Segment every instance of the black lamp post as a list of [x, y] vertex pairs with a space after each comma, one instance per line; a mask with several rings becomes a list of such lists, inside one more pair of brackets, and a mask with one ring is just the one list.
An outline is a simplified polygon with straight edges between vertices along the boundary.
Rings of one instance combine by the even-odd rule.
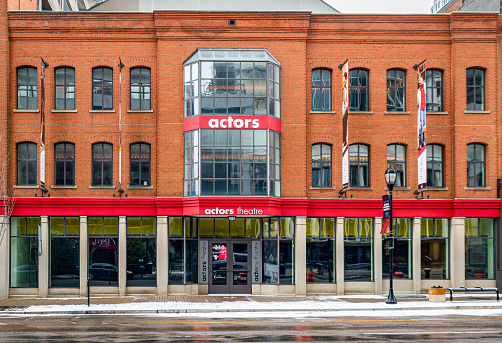
[[390, 244], [389, 248], [390, 260], [390, 284], [388, 297], [386, 301], [387, 304], [397, 304], [393, 289], [394, 259], [394, 249], [395, 237], [393, 233], [393, 226], [392, 222], [393, 218], [392, 213], [393, 209], [392, 196], [392, 191], [394, 187], [397, 176], [396, 170], [392, 169], [387, 169], [385, 173], [385, 180], [390, 193], [389, 205], [390, 205], [389, 213], [390, 221], [390, 238], [389, 236]]

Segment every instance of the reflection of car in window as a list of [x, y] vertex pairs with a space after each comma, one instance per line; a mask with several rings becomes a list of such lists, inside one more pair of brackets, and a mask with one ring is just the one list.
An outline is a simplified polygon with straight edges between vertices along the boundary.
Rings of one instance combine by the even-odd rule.
[[[95, 280], [118, 280], [118, 268], [114, 265], [107, 263], [94, 263], [89, 266], [89, 278]], [[130, 271], [127, 271], [127, 278], [129, 279], [134, 277], [134, 273]]]

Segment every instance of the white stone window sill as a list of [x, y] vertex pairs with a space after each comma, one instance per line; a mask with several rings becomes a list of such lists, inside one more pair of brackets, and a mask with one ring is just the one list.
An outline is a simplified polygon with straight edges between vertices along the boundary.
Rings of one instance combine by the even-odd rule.
[[448, 187], [429, 187], [428, 186], [427, 191], [448, 191]]
[[25, 112], [26, 113], [37, 113], [41, 111], [38, 109], [13, 109], [13, 112], [17, 112], [21, 113]]
[[430, 115], [448, 115], [448, 112], [446, 111], [442, 112], [444, 111], [438, 111], [436, 112], [428, 112], [425, 114]]
[[370, 186], [366, 187], [356, 186], [352, 186], [348, 189], [349, 191], [354, 190], [364, 190], [373, 191], [373, 187], [368, 187]]
[[89, 189], [113, 189], [117, 188], [113, 185], [103, 185], [99, 186], [89, 186]]
[[489, 114], [492, 112], [489, 110], [484, 111], [476, 110], [464, 110], [464, 113], [467, 114]]
[[40, 188], [39, 185], [13, 185], [13, 188], [16, 189], [38, 189]]
[[349, 114], [365, 114], [369, 115], [373, 114], [373, 111], [349, 111]]
[[[396, 187], [396, 185], [393, 189], [393, 191], [410, 191], [411, 189], [411, 187]], [[385, 187], [385, 190], [388, 190], [388, 187]]]
[[469, 191], [491, 191], [491, 187], [465, 187], [464, 190]]
[[51, 112], [54, 113], [76, 113], [78, 112], [77, 109], [71, 110], [61, 110], [51, 109]]
[[336, 114], [336, 111], [310, 111], [310, 114]]
[[79, 187], [76, 185], [51, 185], [51, 189], [76, 189]]
[[153, 110], [132, 110], [128, 109], [127, 112], [128, 113], [153, 113]]
[[94, 110], [90, 109], [89, 112], [90, 113], [115, 113], [116, 111], [115, 109], [109, 110]]
[[127, 189], [131, 189], [133, 190], [137, 189], [139, 190], [144, 189], [149, 190], [147, 189], [152, 189], [154, 188], [153, 185], [149, 185], [151, 186], [127, 186]]
[[385, 111], [384, 114], [389, 115], [409, 115], [412, 113], [409, 111]]
[[311, 186], [310, 189], [311, 190], [336, 190], [336, 187], [315, 187]]

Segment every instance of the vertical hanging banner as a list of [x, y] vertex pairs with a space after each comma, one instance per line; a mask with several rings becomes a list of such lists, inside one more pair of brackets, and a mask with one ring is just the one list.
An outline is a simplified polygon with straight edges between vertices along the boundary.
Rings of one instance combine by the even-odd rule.
[[418, 150], [418, 189], [425, 189], [427, 186], [427, 181], [426, 138], [426, 60], [425, 60], [416, 66], [418, 82], [417, 101], [418, 105], [417, 116], [417, 128]]
[[342, 71], [343, 95], [342, 104], [343, 126], [343, 132], [342, 155], [342, 189], [347, 191], [349, 184], [349, 153], [348, 130], [348, 125], [349, 103], [349, 63], [347, 59], [341, 67]]
[[40, 188], [43, 189], [45, 188], [45, 70], [49, 65], [41, 57], [41, 106], [40, 111], [41, 115], [40, 130], [41, 128], [40, 145]]
[[382, 223], [381, 234], [388, 233], [390, 233], [390, 196], [391, 195], [387, 194], [382, 196], [383, 204], [383, 214]]
[[122, 69], [125, 65], [121, 62], [121, 58], [119, 56], [119, 109], [119, 196], [121, 195], [120, 190], [121, 190], [122, 172], [122, 162], [121, 143], [121, 71]]

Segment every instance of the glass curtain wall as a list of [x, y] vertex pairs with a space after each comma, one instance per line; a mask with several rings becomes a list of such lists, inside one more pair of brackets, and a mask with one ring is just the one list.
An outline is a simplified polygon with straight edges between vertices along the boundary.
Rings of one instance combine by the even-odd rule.
[[79, 258], [80, 256], [79, 241], [80, 224], [79, 217], [50, 217], [50, 272], [49, 287], [59, 287], [72, 288], [79, 287]]
[[127, 217], [127, 271], [126, 269], [127, 280], [126, 285], [140, 287], [157, 287], [156, 278], [156, 218], [154, 217]]
[[[199, 195], [220, 196], [280, 196], [280, 133], [268, 130], [230, 130], [220, 129], [216, 130], [202, 129], [200, 133], [200, 162], [199, 158], [199, 130], [184, 132], [184, 196], [190, 196]], [[199, 179], [201, 187], [199, 191]]]
[[[393, 218], [392, 223], [395, 236], [394, 259], [394, 278], [400, 278], [411, 279], [412, 277], [411, 267], [412, 257], [412, 234], [411, 230], [412, 218]], [[390, 269], [390, 258], [389, 251], [390, 243], [389, 234], [383, 234], [383, 274], [383, 278], [388, 278]], [[397, 235], [396, 232], [396, 222], [397, 224]]]
[[318, 283], [335, 283], [335, 218], [307, 218], [306, 224], [306, 251], [307, 283], [311, 282]]
[[90, 279], [89, 286], [118, 286], [118, 251], [119, 247], [118, 234], [119, 230], [118, 223], [118, 217], [88, 217], [89, 253], [88, 251], [89, 264], [88, 275]]
[[344, 277], [345, 281], [373, 281], [374, 277], [374, 265], [373, 218], [346, 218], [344, 222]]
[[11, 235], [10, 240], [10, 287], [38, 287], [38, 227], [40, 223], [40, 217], [10, 217], [10, 224]]
[[450, 278], [449, 245], [449, 220], [446, 218], [422, 218], [421, 223], [421, 279], [446, 280]]
[[495, 279], [494, 223], [493, 218], [466, 218], [465, 223], [465, 259], [466, 263], [465, 268], [465, 276], [466, 280], [479, 279]]

